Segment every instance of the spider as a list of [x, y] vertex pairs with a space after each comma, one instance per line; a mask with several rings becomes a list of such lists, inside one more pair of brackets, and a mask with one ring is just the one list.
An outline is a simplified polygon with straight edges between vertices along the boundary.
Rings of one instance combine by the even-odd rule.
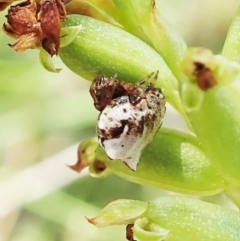
[[[158, 70], [155, 74], [153, 72], [136, 84], [132, 84], [122, 81], [117, 80], [117, 74], [110, 78], [107, 78], [102, 75], [98, 74], [93, 81], [90, 88], [90, 93], [94, 101], [95, 108], [100, 111], [100, 113], [96, 127], [99, 141], [100, 144], [110, 159], [117, 159], [122, 161], [132, 170], [136, 170], [142, 151], [145, 147], [152, 139], [162, 124], [162, 120], [165, 114], [165, 100], [160, 88], [154, 88], [154, 86], [159, 74]], [[152, 81], [144, 87], [141, 86], [152, 77]]]

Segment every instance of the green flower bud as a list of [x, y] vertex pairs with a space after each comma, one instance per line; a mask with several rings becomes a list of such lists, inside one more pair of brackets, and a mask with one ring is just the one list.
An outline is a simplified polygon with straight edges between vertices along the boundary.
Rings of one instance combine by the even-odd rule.
[[[186, 82], [182, 84], [182, 91], [181, 95], [184, 106], [193, 128], [203, 147], [204, 151], [210, 160], [222, 176], [234, 185], [240, 186], [240, 177], [239, 173], [240, 167], [240, 157], [239, 153], [240, 137], [240, 65], [221, 56], [215, 56], [207, 50], [197, 48], [189, 50], [183, 65], [185, 72], [189, 78]], [[195, 92], [187, 91], [184, 89], [192, 89], [194, 84]]]
[[154, 0], [113, 0], [116, 7], [119, 11], [122, 18], [119, 18], [119, 23], [123, 25], [125, 29], [136, 36], [145, 41], [157, 51], [161, 55], [172, 71], [177, 78], [181, 79], [180, 64], [187, 47], [185, 42], [182, 38], [162, 17], [156, 7]]
[[[198, 141], [195, 137], [176, 131], [175, 131], [162, 128], [155, 136], [153, 140], [143, 151], [136, 171], [132, 171], [119, 160], [109, 160], [104, 151], [100, 146], [98, 146], [95, 153], [93, 148], [92, 150], [95, 154], [95, 159], [96, 163], [103, 163], [106, 167], [104, 174], [106, 170], [110, 171], [119, 176], [127, 180], [144, 185], [160, 188], [182, 193], [201, 195], [207, 195], [221, 192], [224, 187], [224, 182], [221, 177], [220, 177], [202, 151]], [[91, 160], [88, 161], [80, 156], [78, 163], [83, 161], [88, 162], [91, 167], [96, 167], [91, 154]], [[96, 146], [97, 140], [95, 139], [88, 142], [89, 145]], [[92, 174], [99, 173], [98, 169]], [[91, 168], [92, 172], [95, 168]]]
[[159, 241], [163, 240], [174, 241], [178, 240], [193, 241], [203, 241], [207, 240], [212, 241], [221, 241], [225, 240], [232, 241], [240, 241], [240, 216], [238, 212], [216, 205], [197, 200], [184, 197], [167, 196], [148, 202], [141, 202], [133, 200], [118, 200], [111, 203], [104, 208], [95, 218], [89, 219], [91, 223], [99, 227], [105, 227], [110, 225], [123, 224], [133, 224], [132, 230], [134, 238], [137, 238], [138, 241]]
[[96, 19], [109, 23], [134, 35], [155, 49], [161, 55], [176, 77], [181, 78], [180, 63], [186, 50], [186, 43], [178, 33], [167, 23], [165, 21], [159, 13], [154, 0], [87, 0], [83, 1], [77, 0], [73, 0], [66, 6], [68, 14], [77, 14], [90, 16]]

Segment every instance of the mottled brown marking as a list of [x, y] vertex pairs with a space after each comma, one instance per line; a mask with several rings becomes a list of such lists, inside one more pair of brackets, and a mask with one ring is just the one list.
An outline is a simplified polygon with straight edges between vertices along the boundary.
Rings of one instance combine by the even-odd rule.
[[145, 117], [144, 121], [145, 125], [149, 128], [152, 128], [153, 127], [153, 123], [154, 121], [157, 117], [154, 113], [154, 115], [147, 114]]
[[140, 134], [142, 134], [144, 130], [144, 121], [145, 123], [143, 116], [139, 122], [139, 125], [137, 127], [137, 132]]
[[99, 129], [99, 131], [100, 131], [102, 135], [106, 135], [106, 130], [104, 129]]
[[125, 127], [128, 123], [128, 120], [121, 120], [120, 123], [121, 121], [121, 126], [112, 128], [109, 130], [110, 136], [110, 138], [119, 138], [123, 132]]
[[200, 89], [204, 91], [205, 91], [213, 87], [217, 84], [217, 82], [213, 74], [211, 69], [207, 67], [202, 63], [198, 62], [195, 62], [194, 65], [195, 66], [194, 73], [193, 73], [196, 77], [197, 83]]

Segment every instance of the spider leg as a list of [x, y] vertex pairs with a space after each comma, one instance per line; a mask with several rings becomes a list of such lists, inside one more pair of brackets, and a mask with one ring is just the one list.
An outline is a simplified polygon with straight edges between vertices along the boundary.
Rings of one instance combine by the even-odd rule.
[[92, 82], [91, 86], [89, 91], [94, 101], [94, 105], [97, 110], [101, 111], [105, 106], [103, 107], [101, 103], [102, 98], [102, 94], [101, 93], [106, 81], [103, 75], [102, 76], [100, 71], [96, 76]]
[[154, 72], [153, 72], [148, 75], [143, 79], [139, 81], [136, 85], [139, 86], [143, 84], [148, 80], [154, 75]]
[[143, 97], [144, 99], [146, 95], [146, 94], [149, 90], [153, 89], [155, 84], [158, 77], [159, 71], [157, 71], [155, 75], [154, 74], [154, 72], [150, 74], [145, 78], [139, 82], [138, 81], [138, 85], [139, 85], [143, 84], [146, 80], [150, 79], [153, 75], [154, 75], [154, 76], [152, 81], [142, 90], [139, 94], [132, 97], [131, 96], [129, 97], [131, 104], [135, 105], [139, 103]]
[[140, 95], [147, 92], [149, 90], [153, 88], [154, 88], [154, 86], [156, 82], [156, 81], [158, 78], [159, 70], [157, 70], [156, 73], [153, 78], [151, 82], [145, 87]]
[[116, 72], [113, 77], [111, 77], [112, 80], [116, 80], [118, 75], [118, 72]]

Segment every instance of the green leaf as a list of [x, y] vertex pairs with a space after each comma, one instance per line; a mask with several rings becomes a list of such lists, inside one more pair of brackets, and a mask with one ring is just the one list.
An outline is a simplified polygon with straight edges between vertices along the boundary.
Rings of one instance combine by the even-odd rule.
[[61, 37], [60, 47], [64, 47], [68, 45], [76, 38], [78, 34], [82, 29], [82, 25], [78, 25], [80, 26], [65, 27], [61, 28], [60, 39]]
[[45, 69], [53, 73], [58, 73], [62, 70], [60, 68], [56, 68], [53, 63], [52, 60], [51, 56], [42, 48], [41, 49], [39, 53], [39, 56], [40, 62]]
[[97, 216], [91, 219], [88, 219], [88, 221], [98, 227], [106, 227], [111, 225], [128, 224], [134, 222], [135, 219], [143, 215], [146, 210], [148, 206], [148, 203], [135, 200], [116, 200], [107, 205]]
[[230, 59], [238, 62], [239, 64], [240, 62], [240, 6], [237, 11], [236, 15], [233, 20], [229, 29], [224, 45], [222, 52], [222, 54]]

